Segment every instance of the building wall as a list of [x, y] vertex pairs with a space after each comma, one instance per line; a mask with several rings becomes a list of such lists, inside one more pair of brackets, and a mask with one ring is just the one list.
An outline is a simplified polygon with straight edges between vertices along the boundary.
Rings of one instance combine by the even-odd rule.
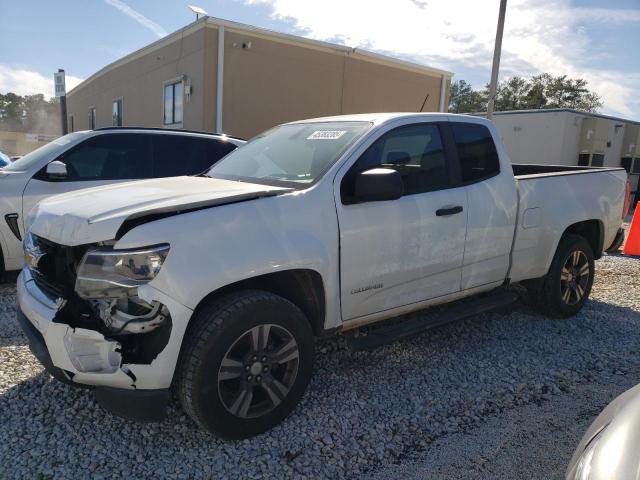
[[88, 109], [94, 105], [96, 109], [96, 127], [112, 126], [112, 103], [115, 99], [122, 98], [123, 126], [163, 127], [163, 92], [164, 82], [185, 75], [185, 84], [190, 84], [192, 89], [190, 98], [184, 98], [184, 108], [183, 129], [201, 129], [204, 121], [204, 100], [207, 87], [204, 82], [204, 63], [205, 29], [200, 29], [192, 33], [185, 34], [181, 40], [171, 41], [159, 48], [151, 50], [124, 64], [111, 69], [93, 79], [88, 80], [74, 89], [67, 97], [68, 116], [74, 115], [74, 130], [89, 129]]
[[[570, 111], [550, 112], [499, 114], [493, 117], [494, 122], [498, 127], [513, 163], [530, 163], [568, 165], [577, 165], [579, 153], [604, 153], [604, 166], [617, 167], [621, 166], [625, 121], [590, 116]], [[588, 139], [587, 133], [591, 132]]]
[[[405, 66], [350, 48], [279, 36], [262, 30], [227, 26], [225, 30], [223, 118], [222, 131], [231, 135], [250, 137], [275, 125], [290, 121], [321, 116], [382, 111], [418, 111], [425, 101], [423, 111], [439, 111], [441, 76], [410, 65]], [[191, 85], [192, 95], [184, 100], [182, 128], [218, 132], [216, 121], [216, 102], [218, 47], [218, 25], [202, 20], [172, 35], [124, 59], [123, 63], [106, 68], [74, 89], [67, 97], [69, 117], [73, 116], [74, 131], [89, 128], [89, 107], [95, 107], [97, 115], [96, 127], [112, 126], [112, 102], [122, 98], [123, 126], [163, 127], [163, 85], [169, 80], [184, 76], [186, 85]]]
[[554, 165], [563, 164], [577, 164], [577, 140], [572, 143], [570, 135], [565, 138], [565, 130], [570, 128], [571, 120], [566, 112], [555, 112], [544, 116], [538, 113], [505, 115], [494, 115], [493, 120], [500, 132], [512, 162], [523, 164], [533, 163]]
[[346, 60], [344, 80], [344, 89], [341, 113], [347, 114], [356, 113], [391, 112], [405, 111], [409, 112], [426, 111], [439, 111], [441, 78], [407, 70], [395, 68], [362, 59], [354, 58], [349, 55]]
[[[309, 118], [343, 114], [400, 111], [419, 111], [426, 99], [423, 111], [439, 111], [441, 77], [385, 64], [346, 48], [341, 52], [334, 49], [298, 45], [278, 39], [269, 39], [262, 36], [225, 29], [223, 132], [248, 138], [280, 123]], [[217, 57], [217, 51], [212, 45], [207, 47], [207, 57]], [[207, 110], [215, 110], [215, 99], [207, 104]], [[217, 40], [217, 29], [209, 28], [214, 32]]]
[[[248, 138], [277, 124], [300, 119], [339, 114], [341, 109], [341, 88], [345, 58], [330, 51], [309, 48], [227, 30], [225, 34], [223, 128], [224, 133]], [[207, 55], [217, 55], [216, 51], [208, 48]], [[251, 48], [244, 48], [250, 41]]]

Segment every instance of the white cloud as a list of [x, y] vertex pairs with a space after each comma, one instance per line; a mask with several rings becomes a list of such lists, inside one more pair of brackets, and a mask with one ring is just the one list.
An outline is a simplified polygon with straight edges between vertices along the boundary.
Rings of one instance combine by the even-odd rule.
[[[29, 95], [42, 93], [46, 97], [50, 97], [54, 95], [54, 88], [53, 71], [49, 77], [35, 71], [18, 68], [13, 68], [8, 65], [0, 63], [0, 92], [5, 93], [12, 92], [19, 95]], [[66, 89], [69, 91], [84, 80], [75, 76], [66, 75]]]
[[150, 30], [159, 38], [166, 36], [167, 32], [158, 24], [126, 4], [120, 0], [103, 0], [109, 5], [117, 9], [144, 27]]
[[[485, 72], [488, 79], [494, 43], [499, 0], [405, 0], [383, 1], [359, 0], [243, 0], [249, 4], [267, 4], [273, 8], [273, 17], [290, 22], [312, 39], [339, 39], [347, 45], [376, 50], [413, 59], [440, 68], [454, 70], [456, 65]], [[640, 10], [631, 10], [572, 7], [569, 0], [510, 0], [507, 9], [501, 67], [501, 77], [512, 75], [530, 75], [542, 72], [585, 78], [592, 89], [602, 96], [606, 111], [628, 116], [640, 113], [640, 104], [636, 98], [640, 89], [640, 75], [601, 69], [594, 65], [584, 66], [584, 59], [594, 60], [591, 40], [581, 23], [595, 21], [609, 24], [640, 23]]]

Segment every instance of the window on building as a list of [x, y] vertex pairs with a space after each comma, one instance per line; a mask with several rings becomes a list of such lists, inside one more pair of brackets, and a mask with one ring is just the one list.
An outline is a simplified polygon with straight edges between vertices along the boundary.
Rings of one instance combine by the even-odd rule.
[[88, 125], [90, 130], [92, 130], [96, 128], [96, 108], [94, 107], [90, 107], [88, 113]]
[[602, 154], [592, 154], [591, 161], [591, 166], [596, 167], [602, 167], [604, 163], [604, 155]]
[[394, 169], [401, 174], [405, 189], [405, 195], [416, 194], [445, 188], [450, 185], [450, 181], [447, 162], [438, 126], [433, 124], [420, 124], [397, 128], [387, 133], [370, 146], [346, 175], [342, 185], [343, 198], [347, 200], [353, 196], [354, 183], [356, 174], [376, 167]]
[[183, 120], [183, 85], [182, 81], [164, 85], [164, 114], [163, 121], [164, 125], [170, 125], [181, 124]]
[[489, 130], [483, 125], [471, 123], [452, 123], [451, 126], [458, 153], [461, 171], [462, 181], [466, 183], [476, 182], [498, 174], [500, 170], [499, 159], [492, 136]]
[[112, 126], [122, 126], [122, 99], [118, 99], [113, 101], [112, 106]]
[[69, 118], [69, 132], [74, 132], [74, 117], [72, 114]]
[[579, 154], [578, 161], [578, 166], [589, 166], [590, 154]]

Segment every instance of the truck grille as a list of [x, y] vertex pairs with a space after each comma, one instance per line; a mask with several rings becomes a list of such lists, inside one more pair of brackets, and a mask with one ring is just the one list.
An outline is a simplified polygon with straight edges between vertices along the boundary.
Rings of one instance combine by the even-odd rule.
[[60, 297], [67, 298], [74, 289], [76, 277], [76, 267], [86, 249], [82, 247], [70, 247], [54, 243], [41, 237], [32, 235], [34, 243], [40, 250], [43, 254], [36, 267], [29, 267], [36, 285], [48, 294], [56, 298]]

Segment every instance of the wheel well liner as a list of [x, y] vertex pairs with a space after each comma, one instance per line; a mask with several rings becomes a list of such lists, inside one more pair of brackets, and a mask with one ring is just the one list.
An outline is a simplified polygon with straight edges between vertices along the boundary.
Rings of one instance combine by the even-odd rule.
[[314, 335], [321, 336], [324, 332], [324, 326], [326, 313], [325, 292], [322, 279], [318, 272], [308, 269], [294, 269], [266, 274], [236, 282], [225, 286], [209, 294], [201, 300], [195, 310], [196, 313], [203, 305], [224, 295], [235, 291], [247, 289], [255, 289], [267, 291], [285, 298], [300, 308], [310, 322]]
[[601, 259], [604, 245], [604, 229], [601, 221], [597, 220], [588, 220], [586, 221], [578, 222], [569, 226], [562, 235], [573, 234], [579, 235], [586, 239], [593, 251], [595, 259]]

